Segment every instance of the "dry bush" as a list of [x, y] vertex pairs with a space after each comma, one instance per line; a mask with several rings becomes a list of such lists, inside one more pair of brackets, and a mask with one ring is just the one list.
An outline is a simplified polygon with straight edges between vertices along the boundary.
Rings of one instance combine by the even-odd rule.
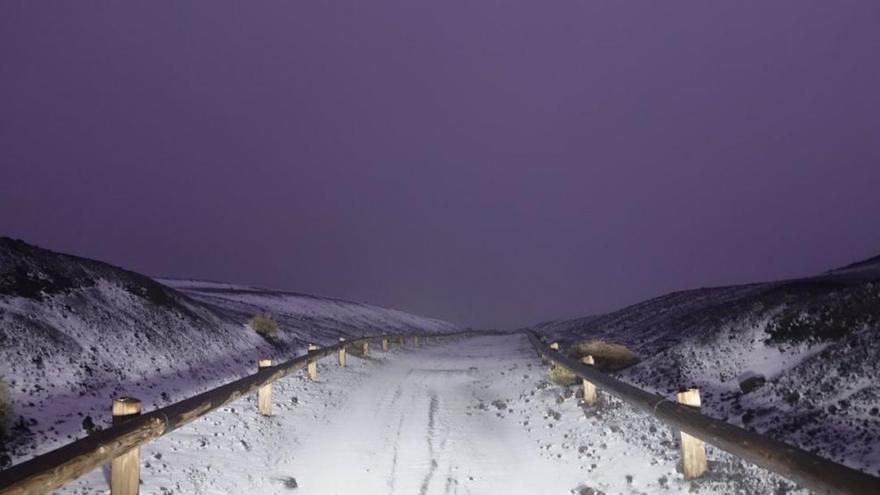
[[637, 364], [640, 360], [635, 353], [623, 345], [610, 343], [599, 340], [585, 340], [573, 344], [568, 351], [569, 356], [578, 360], [589, 355], [593, 356], [595, 363], [595, 367], [601, 371], [612, 372], [621, 370]]
[[248, 323], [251, 328], [259, 334], [269, 338], [277, 336], [279, 329], [277, 322], [270, 316], [266, 314], [259, 314], [253, 316]]
[[548, 372], [548, 379], [553, 383], [557, 385], [564, 386], [579, 384], [581, 379], [565, 367], [557, 365], [552, 365]]
[[347, 353], [353, 356], [360, 358], [364, 358], [365, 356], [363, 352], [363, 348], [362, 344], [347, 344], [345, 347]]
[[[612, 372], [622, 370], [639, 362], [638, 356], [623, 345], [615, 344], [597, 340], [586, 340], [572, 344], [567, 350], [568, 356], [579, 361], [589, 355], [593, 356], [596, 369], [607, 372]], [[562, 386], [579, 384], [582, 380], [564, 366], [552, 365], [548, 373], [548, 378], [552, 383]]]
[[4, 437], [10, 433], [14, 421], [14, 417], [11, 398], [8, 387], [4, 379], [0, 378], [0, 438]]

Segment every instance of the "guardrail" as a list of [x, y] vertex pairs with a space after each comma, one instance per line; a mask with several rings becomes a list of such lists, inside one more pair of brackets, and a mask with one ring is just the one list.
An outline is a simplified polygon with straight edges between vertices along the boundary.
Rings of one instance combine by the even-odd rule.
[[372, 336], [340, 343], [319, 349], [311, 345], [307, 354], [274, 366], [267, 360], [260, 360], [256, 373], [140, 416], [140, 401], [127, 398], [118, 399], [113, 403], [114, 424], [110, 427], [14, 466], [0, 472], [0, 495], [26, 495], [48, 493], [102, 465], [111, 462], [111, 495], [137, 494], [139, 477], [138, 454], [140, 446], [171, 432], [220, 407], [253, 392], [259, 392], [258, 409], [263, 414], [271, 414], [271, 383], [307, 367], [310, 378], [314, 380], [317, 374], [316, 361], [338, 352], [340, 365], [345, 366], [345, 348], [361, 344], [366, 352], [370, 341], [381, 341], [383, 350], [388, 350], [389, 340], [396, 339], [401, 345], [411, 337], [417, 344], [419, 338], [431, 339], [462, 335], [468, 331], [443, 334], [395, 334]]
[[[641, 410], [683, 433], [683, 450], [687, 434], [717, 447], [745, 460], [778, 474], [816, 493], [826, 495], [880, 495], [880, 479], [762, 435], [701, 414], [697, 408], [671, 401], [661, 396], [647, 392], [610, 376], [587, 365], [558, 352], [558, 345], [544, 343], [536, 333], [530, 331], [527, 336], [540, 357], [565, 367], [584, 381], [585, 398], [597, 388], [605, 391], [636, 408]], [[693, 462], [694, 445], [690, 445], [691, 451], [684, 451], [685, 471], [687, 475], [689, 462]], [[703, 470], [705, 470], [705, 457], [703, 457]]]

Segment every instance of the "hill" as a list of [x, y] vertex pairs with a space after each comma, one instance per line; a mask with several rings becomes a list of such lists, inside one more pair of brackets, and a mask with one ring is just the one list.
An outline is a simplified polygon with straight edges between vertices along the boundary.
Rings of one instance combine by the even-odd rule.
[[697, 386], [702, 392], [705, 413], [772, 436], [875, 475], [880, 473], [880, 286], [880, 256], [814, 277], [777, 282], [683, 291], [652, 299], [611, 313], [572, 320], [543, 323], [533, 328], [563, 343], [563, 350], [577, 340], [597, 339], [626, 345], [640, 356], [641, 362], [618, 373], [622, 379], [666, 396], [686, 387]]
[[[328, 298], [207, 282], [170, 280], [160, 281], [101, 262], [49, 251], [17, 240], [0, 237], [0, 378], [7, 384], [14, 411], [13, 426], [0, 447], [0, 467], [49, 450], [85, 434], [87, 429], [109, 423], [109, 408], [112, 398], [125, 395], [139, 397], [148, 411], [253, 372], [259, 357], [288, 358], [303, 353], [308, 342], [327, 346], [342, 337], [412, 330], [443, 332], [457, 329], [453, 324], [380, 307]], [[246, 324], [257, 313], [267, 313], [276, 319], [281, 327], [276, 338], [264, 338]]]

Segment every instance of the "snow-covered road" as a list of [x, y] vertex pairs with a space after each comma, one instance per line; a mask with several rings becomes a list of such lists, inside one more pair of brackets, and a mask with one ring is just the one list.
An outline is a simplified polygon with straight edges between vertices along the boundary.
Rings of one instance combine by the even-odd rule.
[[[779, 479], [710, 448], [710, 476], [695, 482], [685, 481], [676, 468], [679, 458], [675, 432], [619, 402], [605, 397], [601, 406], [584, 410], [576, 396], [577, 387], [555, 387], [546, 382], [545, 370], [523, 334], [464, 338], [404, 349], [395, 346], [389, 353], [373, 351], [367, 360], [349, 356], [349, 366], [341, 369], [332, 358], [319, 364], [319, 381], [310, 383], [302, 372], [274, 384], [273, 417], [259, 416], [254, 397], [244, 398], [142, 448], [142, 494], [264, 494], [289, 493], [316, 494], [599, 494], [770, 493], [782, 483]], [[65, 488], [62, 493], [107, 493], [106, 469], [95, 471]]]
[[[353, 486], [359, 493], [422, 494], [490, 493], [565, 493], [576, 485], [577, 472], [568, 473], [565, 466], [542, 457], [522, 425], [512, 421], [502, 421], [482, 407], [508, 414], [509, 388], [499, 386], [504, 375], [535, 361], [533, 352], [522, 339], [484, 337], [467, 339], [444, 345], [424, 347], [400, 354], [370, 374], [332, 415], [327, 427], [309, 434], [302, 442], [301, 454], [289, 464], [306, 493], [350, 493]], [[328, 473], [328, 465], [345, 472]]]

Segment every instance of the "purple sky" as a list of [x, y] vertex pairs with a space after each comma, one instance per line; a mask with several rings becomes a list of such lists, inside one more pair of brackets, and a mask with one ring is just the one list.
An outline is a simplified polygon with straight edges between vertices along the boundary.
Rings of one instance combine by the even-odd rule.
[[671, 290], [809, 274], [880, 253], [880, 1], [749, 1], [745, 2], [471, 1], [356, 0], [236, 2], [38, 2], [6, 0], [0, 8], [0, 233], [58, 250], [93, 257], [149, 274], [215, 279], [329, 295], [390, 306], [474, 326], [515, 327], [542, 320], [604, 312]]

